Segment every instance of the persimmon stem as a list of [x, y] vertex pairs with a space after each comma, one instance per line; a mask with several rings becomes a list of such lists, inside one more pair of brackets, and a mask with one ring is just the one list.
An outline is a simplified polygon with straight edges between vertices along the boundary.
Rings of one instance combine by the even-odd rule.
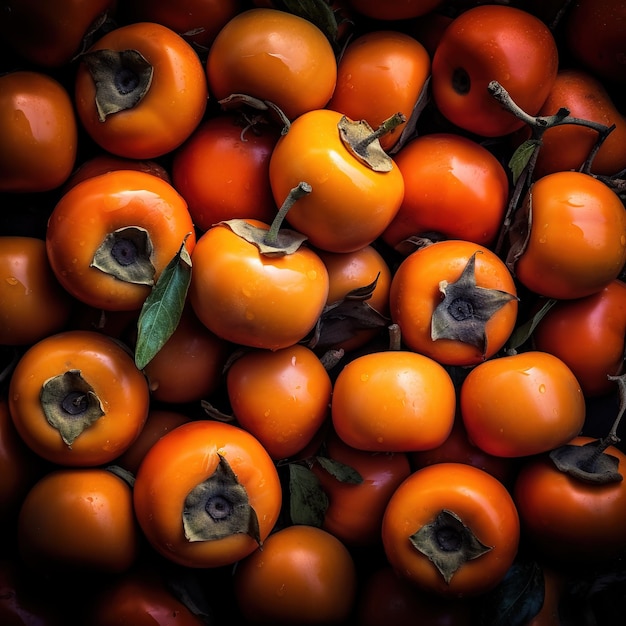
[[401, 342], [402, 340], [400, 326], [395, 323], [388, 326], [389, 336], [389, 350], [393, 350], [397, 351], [401, 349]]
[[275, 217], [264, 239], [264, 244], [271, 246], [277, 245], [279, 231], [284, 220], [288, 212], [297, 200], [311, 193], [312, 189], [311, 185], [303, 181], [299, 183], [296, 187], [292, 188]]
[[399, 111], [381, 123], [380, 126], [369, 135], [354, 145], [354, 150], [359, 154], [363, 152], [366, 147], [374, 141], [379, 139], [383, 136], [390, 132], [395, 128], [406, 121], [406, 116]]

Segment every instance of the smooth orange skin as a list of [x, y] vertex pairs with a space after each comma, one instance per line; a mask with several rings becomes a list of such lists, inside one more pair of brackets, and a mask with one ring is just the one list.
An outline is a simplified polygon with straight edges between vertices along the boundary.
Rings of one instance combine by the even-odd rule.
[[[293, 345], [303, 339], [314, 326], [326, 302], [328, 291], [328, 272], [318, 255], [304, 245], [294, 253], [279, 257], [263, 256], [256, 246], [237, 235], [227, 225], [216, 225], [201, 236], [192, 255], [193, 269], [189, 292], [190, 301], [197, 316], [216, 335], [235, 344], [275, 350]], [[268, 229], [266, 224], [252, 220], [251, 224]]]
[[[128, 448], [143, 428], [149, 409], [149, 391], [146, 379], [135, 366], [132, 356], [115, 340], [95, 331], [69, 330], [43, 339], [29, 348], [19, 360], [10, 379], [9, 390], [9, 409], [17, 431], [28, 446], [41, 457], [58, 465], [69, 466], [97, 466], [111, 461]], [[70, 370], [79, 370], [82, 376], [93, 388], [100, 400], [105, 414], [78, 436], [70, 448], [62, 439], [58, 431], [48, 422], [40, 401], [40, 392], [43, 385], [49, 378], [63, 374]]]
[[238, 564], [233, 579], [235, 595], [246, 622], [252, 624], [283, 625], [287, 626], [341, 624], [349, 617], [356, 598], [357, 572], [351, 553], [335, 536], [317, 527], [302, 525], [286, 526], [269, 536], [261, 550], [257, 550]]
[[517, 465], [513, 463], [511, 459], [492, 455], [476, 446], [470, 441], [457, 405], [457, 413], [454, 424], [449, 436], [440, 446], [427, 450], [411, 452], [409, 456], [413, 468], [417, 469], [442, 462], [467, 463], [491, 474], [508, 487], [514, 475]]
[[600, 180], [584, 173], [567, 171], [550, 174], [536, 181], [525, 196], [523, 212], [532, 211], [532, 225], [527, 245], [513, 267], [516, 278], [527, 288], [536, 294], [557, 299], [570, 299], [588, 296], [601, 290], [618, 277], [626, 261], [626, 213], [619, 196]]
[[406, 144], [393, 156], [403, 176], [405, 187], [404, 198], [397, 214], [382, 235], [382, 239], [393, 247], [409, 237], [435, 233], [448, 239], [461, 239], [488, 246], [494, 242], [501, 227], [509, 196], [509, 181], [503, 166], [487, 148], [467, 137], [450, 133], [434, 133], [420, 136]]
[[12, 71], [0, 76], [0, 130], [3, 139], [0, 148], [0, 192], [20, 193], [49, 191], [58, 188], [68, 179], [76, 162], [78, 149], [78, 124], [71, 99], [64, 86], [51, 76], [39, 71]]
[[118, 170], [90, 178], [76, 185], [63, 195], [51, 213], [46, 234], [46, 242], [49, 261], [57, 279], [70, 294], [85, 304], [106, 310], [139, 310], [150, 292], [151, 287], [123, 281], [90, 266], [95, 252], [107, 235], [120, 228], [135, 226], [147, 230], [153, 245], [151, 261], [156, 270], [154, 280], [156, 281], [165, 267], [179, 251], [186, 237], [185, 245], [188, 252], [192, 251], [196, 241], [194, 227], [185, 202], [172, 186], [160, 178], [141, 171]]
[[325, 513], [322, 528], [336, 536], [348, 546], [374, 546], [380, 543], [382, 518], [389, 499], [397, 487], [411, 472], [408, 454], [401, 452], [383, 454], [355, 449], [344, 443], [337, 435], [332, 434], [324, 439], [324, 455], [357, 470], [363, 481], [357, 484], [343, 482], [335, 478], [318, 463], [314, 463], [311, 468], [329, 499], [329, 505]]
[[6, 397], [0, 397], [0, 520], [4, 522], [14, 519], [26, 494], [43, 472], [43, 463], [40, 463], [38, 458], [25, 444], [18, 434], [9, 412], [8, 403]]
[[227, 394], [234, 416], [241, 427], [250, 432], [261, 442], [271, 457], [276, 460], [284, 459], [295, 455], [304, 449], [313, 439], [328, 415], [332, 388], [330, 376], [316, 354], [304, 345], [298, 344], [274, 351], [248, 351], [230, 365], [226, 375]]
[[[589, 72], [578, 68], [566, 68], [559, 72], [548, 97], [539, 111], [538, 115], [555, 115], [562, 106], [567, 109], [572, 117], [599, 123], [608, 127], [615, 126], [594, 156], [590, 171], [595, 174], [611, 176], [626, 168], [626, 118], [617, 108], [612, 98], [602, 83]], [[539, 151], [533, 174], [535, 179], [559, 171], [580, 169], [588, 157], [599, 137], [597, 131], [583, 126], [571, 124], [563, 124], [546, 130], [542, 136], [542, 145]]]
[[74, 300], [69, 295], [59, 284], [52, 270], [47, 256], [45, 242], [41, 239], [33, 237], [8, 236], [0, 238], [0, 345], [27, 346], [49, 335], [62, 330], [70, 320]]
[[626, 5], [620, 0], [576, 0], [569, 8], [564, 26], [566, 46], [571, 54], [602, 80], [620, 85], [626, 82], [626, 47], [624, 35], [624, 21], [626, 17]]
[[279, 128], [272, 126], [253, 127], [246, 130], [236, 115], [224, 114], [209, 118], [201, 124], [186, 142], [174, 154], [172, 164], [172, 176], [174, 186], [187, 202], [191, 216], [197, 228], [204, 232], [220, 221], [238, 218], [250, 218], [270, 223], [277, 212], [269, 181], [269, 160], [279, 136]]
[[[391, 566], [403, 577], [419, 588], [444, 597], [474, 597], [493, 589], [503, 578], [516, 557], [520, 534], [520, 522], [514, 502], [506, 488], [490, 474], [472, 466], [461, 463], [440, 463], [414, 471], [398, 488], [390, 499], [383, 519], [382, 534], [385, 553]], [[430, 522], [444, 509], [455, 513], [480, 541], [493, 548], [478, 558], [465, 562], [447, 583], [430, 560], [412, 546], [409, 537], [422, 527]]]
[[242, 0], [183, 0], [173, 3], [168, 0], [131, 0], [126, 2], [123, 9], [129, 13], [131, 21], [142, 21], [159, 23], [173, 30], [195, 45], [208, 48], [223, 26], [231, 19], [241, 11], [243, 4]]
[[265, 541], [277, 521], [282, 501], [281, 485], [275, 465], [262, 445], [252, 434], [231, 424], [207, 420], [200, 420], [183, 424], [161, 437], [146, 454], [138, 470], [134, 486], [134, 505], [136, 516], [146, 538], [152, 547], [165, 558], [185, 567], [198, 568], [213, 568], [232, 564], [253, 552], [257, 547], [255, 540], [247, 534], [239, 533], [218, 540], [190, 542], [185, 538], [182, 522], [182, 516], [185, 498], [195, 486], [213, 474], [218, 464], [220, 455], [225, 458], [247, 493], [250, 505], [258, 515], [260, 540]]
[[415, 626], [417, 615], [422, 624], [430, 626], [472, 626], [472, 609], [468, 601], [440, 597], [436, 595], [418, 590], [409, 581], [399, 576], [390, 565], [383, 565], [366, 575], [361, 585], [357, 604], [355, 625], [360, 626], [378, 626], [387, 623], [397, 626]]
[[152, 400], [172, 404], [194, 402], [207, 398], [216, 390], [222, 381], [222, 371], [230, 351], [229, 345], [222, 339], [218, 337], [202, 324], [189, 305], [184, 309], [176, 329], [167, 341], [144, 369], [144, 374], [148, 377]]
[[[626, 547], [626, 483], [622, 481], [604, 485], [585, 483], [559, 471], [549, 458], [542, 456], [527, 461], [520, 470], [514, 488], [513, 495], [520, 517], [523, 531], [540, 553], [562, 565], [576, 560], [583, 563], [597, 562], [614, 556]], [[614, 446], [609, 446], [605, 452], [619, 459], [618, 471], [623, 474], [626, 467], [626, 455]], [[595, 440], [590, 437], [578, 436], [567, 442], [573, 445], [582, 445]]]
[[0, 23], [0, 37], [18, 54], [29, 61], [44, 68], [60, 68], [70, 63], [81, 50], [83, 42], [95, 22], [104, 15], [115, 16], [117, 8], [117, 0], [60, 0], [53, 2], [41, 2], [37, 0], [4, 0], [3, 5], [3, 19]]
[[382, 3], [378, 0], [349, 0], [348, 3], [351, 8], [358, 13], [377, 20], [401, 20], [419, 17], [432, 11], [442, 4], [442, 0], [392, 0]]
[[585, 298], [559, 301], [549, 310], [536, 326], [532, 336], [534, 348], [553, 354], [565, 362], [575, 375], [586, 397], [602, 396], [616, 390], [616, 383], [607, 377], [621, 375], [624, 370], [624, 340], [626, 336], [626, 284], [619, 280], [615, 280], [602, 290]]
[[[430, 74], [430, 57], [423, 45], [414, 38], [404, 33], [388, 30], [375, 30], [353, 39], [343, 52], [338, 63], [337, 84], [327, 108], [337, 111], [354, 120], [366, 120], [375, 130], [386, 120], [399, 112], [409, 119]], [[405, 122], [380, 138], [380, 144], [387, 151], [397, 143], [405, 126]]]
[[137, 438], [120, 456], [115, 459], [115, 464], [130, 472], [135, 476], [143, 459], [150, 448], [164, 435], [179, 426], [192, 420], [192, 417], [175, 409], [165, 408], [157, 408], [154, 404], [150, 409], [145, 423]]
[[321, 30], [311, 22], [291, 13], [271, 8], [253, 8], [238, 14], [229, 21], [216, 36], [210, 49], [206, 64], [206, 73], [211, 94], [219, 101], [233, 94], [244, 94], [272, 103], [280, 108], [288, 119], [292, 120], [308, 111], [324, 107], [332, 96], [337, 77], [337, 64], [332, 46]]
[[351, 252], [369, 245], [378, 238], [397, 213], [404, 194], [404, 181], [398, 167], [393, 163], [390, 172], [376, 172], [349, 151], [342, 142], [337, 126], [342, 117], [341, 113], [327, 109], [319, 109], [302, 115], [292, 123], [289, 132], [278, 140], [270, 161], [270, 181], [276, 204], [281, 207], [290, 190], [303, 181], [312, 186], [312, 192], [297, 200], [287, 213], [287, 220], [294, 229], [307, 236], [312, 246], [332, 252]]
[[581, 432], [586, 414], [585, 399], [577, 379], [564, 362], [554, 355], [538, 351], [529, 351], [486, 361], [476, 366], [467, 376], [461, 385], [459, 401], [462, 418], [470, 441], [489, 454], [506, 457], [522, 457], [545, 452], [565, 443]]
[[165, 575], [161, 575], [144, 562], [140, 562], [136, 567], [109, 581], [96, 589], [85, 612], [85, 617], [90, 626], [111, 626], [115, 624], [131, 624], [135, 626], [166, 626], [173, 623], [177, 626], [202, 626], [206, 622], [193, 613], [191, 609], [172, 592]]
[[56, 469], [41, 478], [30, 490], [23, 501], [18, 520], [18, 545], [21, 558], [34, 569], [48, 573], [68, 571], [74, 574], [81, 573], [119, 574], [129, 569], [136, 561], [139, 551], [139, 535], [134, 516], [131, 488], [125, 481], [103, 468], [80, 468]]
[[96, 143], [107, 151], [119, 156], [138, 159], [152, 159], [171, 152], [187, 139], [203, 118], [209, 96], [203, 65], [194, 49], [179, 35], [172, 30], [157, 23], [139, 22], [122, 26], [105, 34], [90, 48], [90, 52], [102, 49], [121, 50], [132, 49], [138, 50], [153, 67], [154, 73], [149, 90], [138, 104], [131, 108], [109, 115], [103, 123], [99, 120], [95, 99], [95, 83], [84, 62], [78, 66], [75, 79], [74, 96], [77, 113], [86, 132]]
[[[553, 36], [547, 25], [530, 13], [514, 7], [490, 4], [472, 7], [458, 15], [444, 32], [434, 55], [432, 63], [432, 92], [435, 103], [440, 112], [454, 125], [479, 136], [492, 137], [504, 136], [522, 127], [524, 122], [505, 110], [488, 92], [487, 87], [491, 81], [498, 81], [509, 93], [514, 102], [530, 115], [535, 114], [547, 98], [558, 69], [558, 49]], [[466, 92], [455, 89], [454, 72], [461, 67], [469, 76], [470, 89]]]
[[334, 384], [331, 408], [332, 421], [337, 434], [346, 444], [361, 450], [384, 452], [405, 452], [433, 448], [443, 443], [452, 429], [456, 405], [454, 385], [448, 373], [439, 363], [421, 354], [402, 350], [389, 350], [382, 352], [372, 352], [354, 358], [339, 373]]
[[[373, 246], [369, 245], [356, 251], [345, 253], [335, 253], [321, 250], [317, 252], [328, 270], [329, 278], [329, 291], [327, 303], [332, 304], [343, 300], [348, 293], [366, 286], [376, 280], [376, 285], [370, 298], [365, 302], [383, 316], [389, 316], [389, 293], [391, 282], [391, 270], [384, 258]], [[353, 351], [363, 346], [378, 334], [379, 329], [356, 329], [352, 337], [337, 344], [334, 348], [346, 351]]]
[[516, 288], [513, 278], [503, 261], [488, 248], [465, 240], [446, 240], [418, 249], [403, 260], [393, 276], [390, 292], [390, 307], [392, 320], [400, 326], [403, 340], [410, 349], [428, 356], [443, 364], [452, 365], [475, 365], [496, 354], [504, 345], [511, 335], [517, 319], [518, 303], [516, 299], [509, 300], [487, 321], [485, 328], [487, 343], [485, 352], [475, 346], [455, 339], [431, 340], [431, 322], [434, 311], [442, 297], [439, 287], [439, 282], [446, 279], [449, 283], [457, 280], [473, 254], [478, 251], [475, 260], [476, 283], [479, 287], [501, 290], [515, 296]]
[[97, 154], [82, 162], [79, 166], [70, 176], [63, 188], [63, 193], [67, 192], [71, 188], [82, 181], [95, 176], [117, 170], [136, 170], [145, 172], [159, 177], [171, 184], [171, 179], [167, 169], [154, 160], [139, 160], [116, 156], [108, 153]]

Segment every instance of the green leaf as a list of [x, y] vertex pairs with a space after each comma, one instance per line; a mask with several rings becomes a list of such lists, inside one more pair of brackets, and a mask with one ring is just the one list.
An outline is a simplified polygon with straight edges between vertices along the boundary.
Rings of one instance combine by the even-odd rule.
[[163, 271], [142, 307], [138, 321], [138, 335], [135, 350], [135, 364], [140, 369], [145, 368], [171, 336], [178, 325], [184, 307], [191, 278], [191, 259], [185, 247], [186, 236], [179, 250]]
[[529, 562], [517, 562], [512, 565], [502, 582], [491, 592], [487, 594], [486, 600], [482, 605], [481, 624], [492, 626], [526, 626], [537, 614], [543, 605], [545, 592], [543, 570], [535, 561]]
[[515, 329], [508, 341], [506, 351], [509, 352], [517, 350], [520, 347], [530, 338], [536, 327], [549, 310], [556, 304], [557, 300], [553, 299], [548, 299], [539, 310], [527, 322]]
[[336, 479], [341, 482], [353, 484], [359, 484], [363, 482], [363, 479], [359, 472], [350, 466], [330, 458], [322, 456], [317, 456], [316, 459], [322, 467]]
[[323, 523], [325, 514], [329, 504], [328, 498], [314, 473], [307, 466], [297, 463], [290, 463], [289, 468], [289, 485], [290, 517], [293, 524], [300, 524], [321, 527]]
[[538, 140], [530, 139], [523, 142], [514, 152], [508, 164], [513, 176], [513, 184], [516, 183], [525, 167], [527, 166], [534, 152], [538, 149], [541, 144]]

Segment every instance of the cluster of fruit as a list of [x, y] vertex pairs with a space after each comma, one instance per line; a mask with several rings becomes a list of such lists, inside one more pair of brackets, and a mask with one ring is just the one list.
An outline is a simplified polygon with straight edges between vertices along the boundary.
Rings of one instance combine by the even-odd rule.
[[626, 568], [626, 453], [619, 436], [626, 403], [626, 230], [625, 3], [615, 0], [484, 2], [476, 0], [125, 0], [0, 0], [0, 515], [0, 623], [54, 626], [76, 619], [92, 626], [160, 624], [403, 624], [612, 626], [623, 622]]

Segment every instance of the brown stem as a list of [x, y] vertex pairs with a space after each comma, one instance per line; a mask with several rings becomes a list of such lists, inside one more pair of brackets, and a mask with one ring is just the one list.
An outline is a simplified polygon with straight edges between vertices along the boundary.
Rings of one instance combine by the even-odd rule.
[[366, 137], [362, 139], [357, 143], [354, 146], [355, 151], [360, 154], [369, 145], [374, 141], [380, 138], [390, 132], [395, 128], [406, 121], [405, 115], [400, 112], [398, 112], [381, 123], [379, 127]]
[[271, 246], [277, 245], [278, 241], [278, 234], [282, 224], [288, 212], [297, 200], [311, 193], [312, 189], [311, 185], [305, 182], [300, 182], [296, 187], [292, 188], [275, 217], [264, 239], [264, 244]]

